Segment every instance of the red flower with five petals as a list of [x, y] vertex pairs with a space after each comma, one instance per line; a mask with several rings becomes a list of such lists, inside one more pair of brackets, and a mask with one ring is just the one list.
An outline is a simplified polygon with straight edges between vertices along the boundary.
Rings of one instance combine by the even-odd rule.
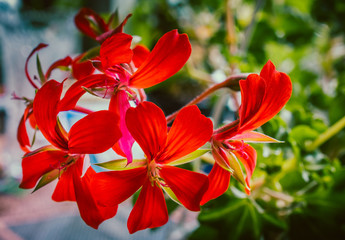
[[167, 133], [167, 124], [164, 114], [161, 109], [152, 103], [148, 102], [144, 102], [139, 104], [137, 108], [131, 108], [127, 111], [126, 118], [127, 127], [129, 131], [145, 153], [146, 157], [146, 161], [140, 166], [135, 168], [131, 168], [131, 164], [128, 165], [129, 169], [125, 169], [121, 171], [114, 171], [98, 173], [92, 181], [92, 187], [94, 194], [102, 205], [110, 207], [115, 206], [128, 198], [132, 195], [142, 186], [140, 194], [129, 217], [127, 224], [130, 234], [142, 229], [158, 227], [164, 224], [168, 221], [168, 215], [163, 193], [162, 188], [175, 195], [176, 199], [189, 210], [196, 211], [200, 210], [200, 201], [208, 186], [207, 176], [173, 166], [177, 160], [193, 152], [206, 143], [211, 137], [213, 130], [213, 126], [211, 120], [202, 115], [196, 106], [190, 106], [185, 108], [180, 111], [168, 134]]

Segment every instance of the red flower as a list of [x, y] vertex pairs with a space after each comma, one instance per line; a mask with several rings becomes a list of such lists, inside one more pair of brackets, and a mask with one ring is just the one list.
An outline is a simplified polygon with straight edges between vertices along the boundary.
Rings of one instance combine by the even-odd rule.
[[66, 107], [70, 105], [75, 105], [77, 100], [85, 93], [85, 87], [98, 96], [111, 98], [109, 109], [120, 114], [120, 125], [122, 133], [122, 137], [113, 149], [119, 154], [127, 158], [130, 164], [132, 161], [131, 149], [134, 139], [128, 131], [125, 122], [125, 114], [130, 105], [128, 101], [133, 100], [137, 101], [136, 94], [132, 88], [147, 88], [157, 84], [165, 80], [173, 75], [182, 68], [188, 59], [191, 53], [191, 46], [186, 34], [178, 34], [177, 29], [165, 34], [157, 43], [151, 53], [146, 48], [138, 46], [133, 51], [130, 49], [132, 38], [130, 35], [123, 33], [117, 33], [105, 40], [100, 49], [100, 60], [99, 69], [106, 74], [100, 74], [92, 75], [81, 80], [72, 85], [66, 93], [66, 97], [62, 100], [62, 104]]
[[[292, 86], [290, 78], [284, 73], [276, 71], [275, 66], [269, 60], [263, 68], [260, 75], [254, 74], [250, 74], [246, 80], [241, 80], [240, 83], [242, 103], [239, 110], [239, 123], [233, 127], [228, 128], [224, 127], [215, 131], [212, 138], [212, 152], [216, 162], [213, 167], [209, 175], [210, 186], [202, 201], [202, 204], [221, 195], [228, 189], [232, 169], [234, 176], [246, 186], [246, 192], [250, 194], [250, 179], [255, 168], [257, 155], [255, 149], [244, 142], [278, 142], [276, 140], [260, 133], [252, 131], [268, 121], [280, 111], [290, 98], [292, 91]], [[238, 160], [240, 160], [244, 166], [246, 171], [245, 183], [243, 180], [243, 174]]]
[[25, 154], [22, 161], [23, 177], [20, 187], [27, 189], [34, 188], [40, 178], [41, 179], [36, 189], [48, 183], [56, 178], [60, 178], [58, 182], [52, 197], [56, 201], [64, 201], [68, 200], [77, 202], [81, 216], [86, 223], [95, 228], [103, 221], [114, 216], [117, 209], [115, 205], [111, 208], [98, 206], [90, 192], [90, 180], [95, 173], [90, 167], [82, 178], [83, 163], [85, 154], [94, 154], [103, 152], [110, 148], [120, 138], [121, 134], [118, 125], [118, 117], [115, 113], [108, 111], [100, 111], [92, 113], [77, 122], [73, 125], [68, 133], [64, 130], [58, 119], [58, 107], [62, 91], [63, 83], [59, 83], [51, 79], [38, 90], [33, 103], [33, 111], [38, 127], [44, 136], [51, 144]]
[[97, 174], [92, 183], [94, 193], [100, 203], [105, 206], [115, 206], [128, 198], [142, 186], [140, 194], [129, 217], [127, 224], [130, 234], [142, 229], [158, 227], [164, 224], [168, 221], [168, 215], [163, 193], [162, 188], [179, 201], [188, 209], [194, 211], [200, 211], [200, 201], [208, 186], [207, 176], [172, 166], [179, 159], [193, 152], [203, 145], [210, 139], [213, 129], [212, 122], [207, 118], [201, 114], [197, 106], [190, 106], [185, 108], [180, 111], [168, 134], [167, 133], [167, 125], [164, 114], [161, 109], [152, 103], [148, 102], [142, 102], [135, 108], [131, 108], [127, 111], [126, 118], [127, 127], [129, 131], [145, 153], [146, 157], [146, 161], [140, 166], [132, 169], [129, 163], [128, 170], [104, 172]]

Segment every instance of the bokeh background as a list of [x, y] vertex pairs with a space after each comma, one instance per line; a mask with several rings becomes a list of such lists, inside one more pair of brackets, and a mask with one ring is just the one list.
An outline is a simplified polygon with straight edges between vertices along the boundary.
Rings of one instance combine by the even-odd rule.
[[[0, 0], [0, 239], [190, 239], [345, 239], [345, 22], [345, 2], [341, 0], [214, 0], [125, 0], [76, 1], [60, 0], [51, 1], [39, 0]], [[53, 62], [68, 55], [76, 55], [98, 44], [79, 33], [74, 25], [73, 17], [81, 7], [89, 7], [106, 17], [116, 10], [121, 22], [129, 12], [133, 14], [125, 27], [125, 32], [136, 36], [137, 41], [151, 49], [163, 34], [173, 29], [179, 29], [180, 33], [187, 33], [192, 44], [192, 56], [184, 68], [174, 77], [147, 90], [148, 98], [159, 105], [168, 114], [178, 109], [209, 86], [222, 81], [232, 74], [258, 72], [269, 59], [275, 64], [278, 70], [287, 73], [293, 82], [293, 94], [285, 108], [273, 119], [261, 127], [259, 131], [285, 142], [277, 144], [253, 144], [258, 153], [258, 163], [252, 179], [252, 194], [248, 197], [239, 183], [232, 179], [230, 188], [223, 196], [205, 205], [200, 213], [189, 213], [171, 203], [171, 218], [166, 226], [157, 230], [146, 230], [131, 236], [127, 234], [126, 219], [131, 207], [131, 201], [124, 203], [121, 211], [115, 218], [104, 223], [98, 231], [89, 228], [81, 221], [74, 203], [55, 203], [50, 198], [53, 187], [48, 187], [31, 194], [18, 188], [21, 176], [21, 161], [22, 153], [16, 140], [17, 127], [24, 108], [24, 103], [10, 99], [13, 92], [20, 96], [33, 97], [34, 91], [25, 79], [24, 68], [25, 60], [33, 48], [42, 42], [50, 45], [39, 53], [43, 68], [47, 68]], [[217, 126], [235, 119], [240, 100], [240, 93], [227, 89], [222, 89], [200, 104], [203, 113], [211, 117]], [[191, 166], [208, 172], [209, 166], [201, 160]], [[35, 71], [34, 60], [29, 71]]]

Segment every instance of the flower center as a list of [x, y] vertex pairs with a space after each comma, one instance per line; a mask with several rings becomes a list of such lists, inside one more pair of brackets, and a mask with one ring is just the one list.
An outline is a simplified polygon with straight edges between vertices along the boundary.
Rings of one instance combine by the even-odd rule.
[[152, 187], [154, 183], [155, 184], [158, 186], [161, 185], [165, 185], [164, 179], [160, 177], [159, 173], [160, 167], [153, 159], [148, 165], [148, 176], [150, 180]]

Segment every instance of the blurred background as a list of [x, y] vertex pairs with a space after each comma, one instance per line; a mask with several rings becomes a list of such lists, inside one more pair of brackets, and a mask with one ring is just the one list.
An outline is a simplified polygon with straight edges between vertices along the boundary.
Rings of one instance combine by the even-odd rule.
[[[158, 0], [153, 1], [137, 0], [70, 1], [66, 0], [0, 0], [0, 239], [194, 239], [345, 239], [345, 22], [345, 2], [341, 0]], [[33, 98], [34, 91], [27, 81], [24, 72], [25, 61], [32, 49], [42, 42], [49, 44], [48, 48], [42, 49], [39, 53], [43, 69], [47, 69], [51, 63], [68, 55], [76, 55], [98, 44], [79, 33], [74, 25], [73, 17], [81, 7], [89, 7], [106, 18], [117, 9], [120, 22], [130, 13], [134, 14], [125, 27], [124, 32], [137, 36], [138, 41], [151, 49], [163, 34], [173, 29], [179, 29], [179, 33], [187, 33], [192, 44], [192, 55], [185, 67], [172, 78], [147, 90], [148, 98], [163, 108], [167, 115], [177, 110], [212, 84], [222, 81], [232, 74], [258, 72], [269, 59], [274, 63], [278, 70], [287, 73], [293, 82], [293, 94], [285, 108], [273, 119], [257, 130], [285, 142], [277, 144], [253, 144], [258, 153], [258, 163], [252, 179], [252, 195], [244, 195], [243, 187], [232, 178], [230, 189], [221, 197], [206, 204], [200, 214], [187, 212], [171, 203], [171, 216], [168, 224], [157, 230], [146, 230], [129, 236], [126, 227], [126, 220], [131, 207], [131, 201], [126, 202], [117, 216], [101, 225], [98, 231], [89, 228], [81, 221], [74, 203], [54, 203], [50, 197], [54, 186], [46, 186], [33, 194], [18, 188], [21, 177], [21, 158], [23, 154], [16, 139], [17, 126], [25, 108], [23, 102], [10, 99], [12, 94]], [[216, 125], [234, 120], [240, 101], [239, 92], [223, 89], [199, 104], [204, 114], [211, 117]], [[210, 166], [200, 161], [191, 167], [208, 171]], [[28, 70], [34, 73], [36, 68], [34, 59]]]

